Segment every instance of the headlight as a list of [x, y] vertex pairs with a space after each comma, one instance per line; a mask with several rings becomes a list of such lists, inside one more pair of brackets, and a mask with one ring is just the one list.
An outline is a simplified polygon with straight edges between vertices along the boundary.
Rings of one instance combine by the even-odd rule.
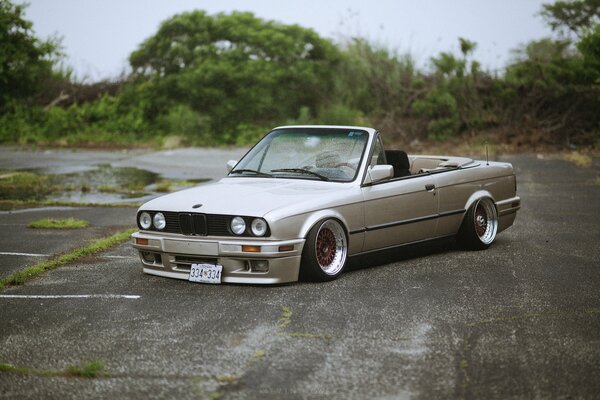
[[266, 221], [260, 218], [256, 218], [252, 221], [251, 226], [251, 228], [253, 235], [258, 236], [263, 236], [266, 234], [267, 230], [267, 225]]
[[159, 230], [163, 230], [166, 226], [166, 221], [164, 215], [161, 213], [159, 212], [154, 215], [153, 221], [155, 228]]
[[230, 226], [233, 233], [237, 235], [241, 235], [245, 232], [246, 228], [246, 224], [243, 218], [239, 217], [234, 217], [231, 221], [231, 222]]
[[144, 229], [148, 229], [150, 228], [152, 223], [152, 219], [149, 213], [145, 212], [142, 212], [139, 217], [139, 223], [141, 228]]

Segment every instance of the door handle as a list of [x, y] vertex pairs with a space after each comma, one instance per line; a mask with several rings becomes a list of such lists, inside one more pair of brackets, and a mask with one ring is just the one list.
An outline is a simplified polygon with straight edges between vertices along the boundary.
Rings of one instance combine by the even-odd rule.
[[430, 191], [434, 189], [435, 189], [435, 185], [433, 184], [427, 184], [426, 186], [425, 184], [425, 189], [428, 191]]

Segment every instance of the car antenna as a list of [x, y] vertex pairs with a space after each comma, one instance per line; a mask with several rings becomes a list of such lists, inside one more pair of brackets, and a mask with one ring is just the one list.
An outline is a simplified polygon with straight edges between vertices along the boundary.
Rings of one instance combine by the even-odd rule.
[[489, 166], [489, 159], [488, 148], [488, 144], [486, 140], [485, 144], [486, 156], [486, 165]]

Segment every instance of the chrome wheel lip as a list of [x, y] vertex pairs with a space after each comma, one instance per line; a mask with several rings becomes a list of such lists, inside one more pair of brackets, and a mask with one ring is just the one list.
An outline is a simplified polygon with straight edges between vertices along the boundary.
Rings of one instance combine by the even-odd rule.
[[[315, 256], [321, 270], [326, 274], [330, 276], [336, 275], [343, 269], [347, 255], [347, 240], [345, 232], [341, 225], [336, 220], [326, 220], [319, 228], [316, 235], [315, 252]], [[327, 231], [331, 232], [335, 240], [335, 252], [332, 261], [328, 264], [324, 265], [322, 264], [319, 256], [320, 246], [319, 239], [322, 233], [325, 237], [330, 235]]]
[[483, 244], [488, 245], [492, 243], [496, 235], [498, 227], [498, 218], [495, 206], [490, 199], [481, 199], [474, 205], [475, 209], [473, 224], [474, 224], [475, 232], [478, 238]]

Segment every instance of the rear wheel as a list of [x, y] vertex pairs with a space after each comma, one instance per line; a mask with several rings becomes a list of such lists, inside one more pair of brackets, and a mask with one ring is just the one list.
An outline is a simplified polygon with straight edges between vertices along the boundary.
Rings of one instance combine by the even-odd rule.
[[337, 220], [331, 219], [327, 219], [319, 222], [311, 229], [307, 237], [302, 256], [302, 269], [301, 267], [302, 278], [315, 281], [326, 281], [335, 279], [342, 273], [346, 264], [347, 256], [347, 238], [345, 230]]
[[484, 249], [490, 246], [495, 239], [498, 227], [498, 217], [495, 205], [490, 198], [483, 198], [478, 200], [469, 208], [462, 225], [460, 235], [463, 242], [466, 246], [472, 249]]

